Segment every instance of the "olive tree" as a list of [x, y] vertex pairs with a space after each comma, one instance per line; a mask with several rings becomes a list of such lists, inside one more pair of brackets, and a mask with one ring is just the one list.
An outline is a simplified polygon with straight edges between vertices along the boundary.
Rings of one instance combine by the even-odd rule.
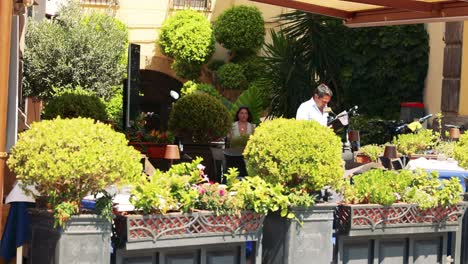
[[45, 99], [49, 99], [57, 89], [80, 87], [92, 91], [104, 99], [108, 99], [112, 96], [113, 86], [119, 85], [125, 76], [126, 68], [126, 52], [128, 44], [128, 32], [124, 24], [108, 14], [94, 12], [85, 14], [76, 1], [60, 8], [58, 17], [53, 20], [43, 20], [39, 22], [32, 21], [29, 25], [26, 35], [26, 46], [24, 56], [24, 95], [29, 96], [34, 96]]

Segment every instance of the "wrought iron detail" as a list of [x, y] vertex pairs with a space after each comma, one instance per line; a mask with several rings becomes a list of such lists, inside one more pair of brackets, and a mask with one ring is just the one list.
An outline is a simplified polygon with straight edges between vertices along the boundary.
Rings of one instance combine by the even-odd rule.
[[440, 227], [450, 225], [458, 225], [467, 207], [466, 203], [460, 203], [453, 206], [432, 208], [423, 210], [414, 204], [395, 204], [391, 206], [371, 205], [339, 205], [336, 216], [338, 226], [341, 231], [346, 231], [360, 229], [369, 229], [373, 231], [377, 229], [388, 227], [399, 227], [419, 225]]
[[184, 238], [189, 238], [207, 236], [227, 235], [256, 234], [260, 231], [265, 216], [247, 210], [239, 215], [223, 215], [217, 216], [210, 212], [197, 212], [189, 214], [146, 215], [131, 215], [125, 216], [126, 222], [126, 237], [128, 242], [152, 241], [154, 242], [165, 239]]
[[211, 9], [211, 0], [171, 0], [170, 3], [171, 8], [176, 10], [183, 9], [189, 9], [203, 11], [210, 11]]

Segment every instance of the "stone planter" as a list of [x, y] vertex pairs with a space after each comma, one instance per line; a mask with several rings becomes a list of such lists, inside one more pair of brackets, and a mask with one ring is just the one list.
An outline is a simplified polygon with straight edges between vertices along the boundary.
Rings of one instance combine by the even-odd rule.
[[391, 206], [371, 205], [339, 205], [336, 216], [338, 248], [336, 257], [337, 263], [347, 263], [351, 261], [355, 263], [369, 263], [373, 261], [389, 263], [446, 263], [447, 259], [452, 258], [458, 264], [460, 259], [461, 243], [461, 221], [468, 203], [460, 203], [454, 206], [422, 210], [413, 204], [395, 204]]
[[265, 220], [263, 232], [263, 263], [274, 264], [295, 264], [318, 263], [328, 264], [332, 262], [333, 254], [333, 244], [332, 240], [333, 232], [333, 215], [336, 208], [336, 204], [320, 204], [307, 208], [295, 208], [293, 211], [303, 225], [293, 220], [283, 218], [278, 214], [269, 214]]
[[261, 233], [264, 216], [246, 210], [240, 215], [227, 215], [217, 216], [210, 212], [196, 212], [188, 214], [174, 213], [163, 215], [133, 215], [119, 216], [115, 221], [117, 232], [123, 246], [117, 250], [116, 263], [120, 264], [135, 261], [151, 264], [179, 263], [183, 259], [195, 263], [219, 263], [219, 261], [228, 261], [223, 263], [244, 263], [246, 257], [245, 248], [245, 242], [250, 241], [258, 242], [254, 253], [257, 257], [255, 263], [261, 263], [261, 249], [260, 245]]
[[30, 209], [31, 223], [31, 243], [29, 253], [29, 257], [30, 263], [101, 263], [103, 264], [110, 263], [110, 250], [111, 224], [95, 215], [82, 215], [74, 216], [69, 220], [64, 228], [54, 228], [53, 225], [54, 220], [51, 214], [42, 210]]

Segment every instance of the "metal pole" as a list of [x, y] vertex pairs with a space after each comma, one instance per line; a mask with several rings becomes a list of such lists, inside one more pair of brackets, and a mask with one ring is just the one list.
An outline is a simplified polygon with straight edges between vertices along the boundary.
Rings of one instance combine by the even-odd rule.
[[[5, 163], [7, 155], [6, 151], [6, 135], [7, 131], [6, 129], [7, 117], [8, 95], [9, 72], [11, 37], [11, 26], [12, 20], [13, 0], [0, 0], [0, 219], [3, 219], [3, 189], [5, 173]], [[1, 226], [1, 230], [3, 230], [4, 226]]]

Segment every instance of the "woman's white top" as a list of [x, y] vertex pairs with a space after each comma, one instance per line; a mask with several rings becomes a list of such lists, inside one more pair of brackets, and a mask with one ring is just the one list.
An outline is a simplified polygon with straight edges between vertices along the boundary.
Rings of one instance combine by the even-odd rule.
[[[237, 137], [241, 136], [240, 131], [239, 133], [239, 128], [238, 121], [237, 121], [233, 123], [231, 130], [231, 136], [233, 137]], [[255, 127], [255, 125], [249, 122], [247, 122], [247, 130], [245, 134], [243, 135], [249, 135], [253, 134], [253, 131]]]

